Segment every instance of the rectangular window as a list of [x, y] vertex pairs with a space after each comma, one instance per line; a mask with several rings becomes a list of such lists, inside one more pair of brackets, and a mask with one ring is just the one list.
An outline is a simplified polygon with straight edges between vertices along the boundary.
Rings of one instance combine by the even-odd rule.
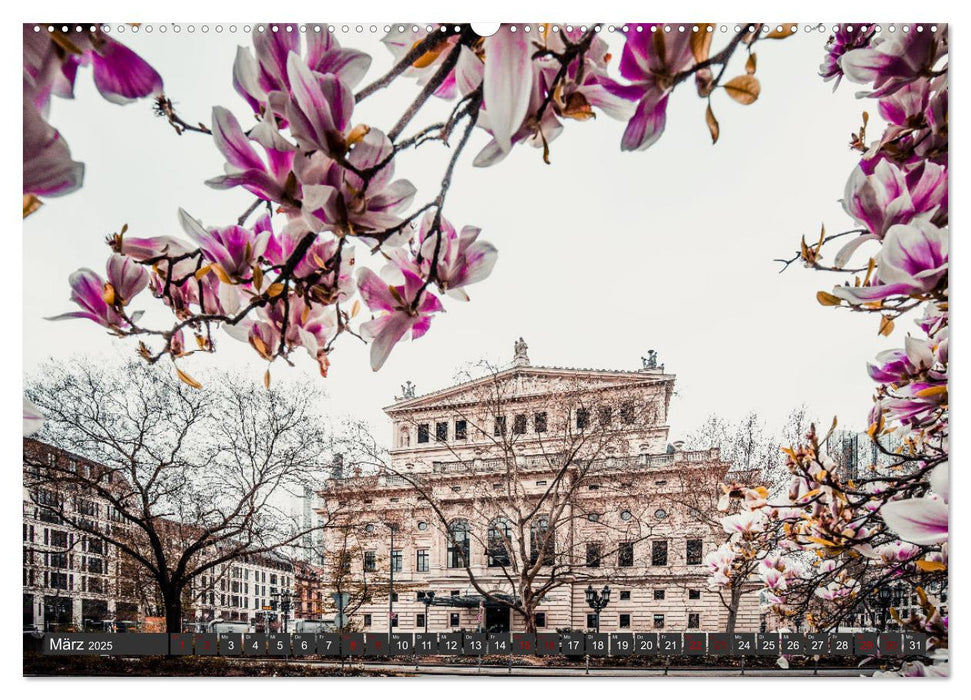
[[418, 424], [417, 439], [418, 443], [429, 443], [429, 423]]
[[621, 405], [620, 411], [621, 419], [624, 423], [629, 424], [633, 423], [635, 419], [635, 413], [634, 404], [631, 402], [626, 402]]
[[655, 629], [660, 629], [664, 628], [664, 614], [655, 614], [653, 617], [653, 624]]
[[631, 627], [631, 615], [628, 613], [621, 613], [619, 616], [619, 627], [623, 629], [627, 629]]
[[68, 579], [66, 573], [52, 572], [50, 576], [50, 587], [56, 589], [68, 589]]
[[418, 549], [416, 552], [416, 572], [429, 572], [429, 549]]
[[688, 616], [688, 625], [687, 625], [689, 629], [696, 629], [700, 628], [700, 617], [699, 613], [689, 613]]
[[652, 566], [667, 566], [667, 558], [668, 544], [666, 540], [656, 540], [652, 542]]
[[467, 420], [455, 420], [455, 440], [463, 440], [467, 439]]
[[363, 625], [365, 627], [370, 627], [372, 623], [372, 618], [371, 614], [364, 614], [364, 618]]
[[665, 600], [665, 589], [654, 589], [653, 594], [654, 600]]
[[618, 567], [632, 567], [634, 564], [634, 542], [623, 542], [619, 544], [618, 553]]
[[494, 424], [494, 436], [498, 436], [505, 435], [506, 431], [506, 416], [496, 416]]
[[576, 410], [576, 425], [577, 429], [581, 430], [585, 429], [588, 425], [589, 421], [589, 409], [581, 408]]
[[525, 414], [518, 414], [514, 416], [514, 420], [513, 433], [518, 435], [525, 434], [527, 430], [527, 418]]
[[66, 548], [68, 547], [68, 538], [67, 533], [63, 531], [51, 530], [50, 537], [50, 545], [55, 547]]
[[631, 591], [629, 590], [624, 590], [620, 591], [620, 600], [631, 600]]
[[446, 442], [448, 438], [448, 422], [436, 422], [436, 440], [440, 442]]
[[599, 406], [598, 409], [598, 414], [599, 422], [603, 425], [608, 425], [611, 423], [612, 415], [612, 410], [610, 406]]
[[587, 543], [586, 548], [586, 567], [601, 567], [601, 554], [602, 548], [600, 543]]
[[364, 570], [367, 572], [372, 572], [376, 571], [376, 551], [364, 551]]
[[688, 539], [686, 545], [686, 564], [691, 565], [699, 565], [702, 563], [703, 547], [702, 539]]
[[401, 572], [403, 569], [403, 561], [402, 550], [393, 550], [391, 560], [392, 564], [392, 568], [394, 572]]
[[425, 613], [417, 613], [416, 616], [416, 624], [415, 622], [417, 628], [424, 628], [425, 624]]
[[53, 568], [67, 568], [67, 554], [63, 552], [51, 552], [50, 555], [49, 565]]
[[688, 598], [691, 600], [701, 600], [701, 591], [692, 589], [688, 591]]
[[546, 628], [547, 624], [546, 612], [538, 612], [534, 614], [535, 626], [538, 628]]
[[547, 431], [547, 414], [544, 410], [544, 412], [538, 412], [534, 413], [534, 428], [535, 432], [540, 433]]
[[450, 623], [450, 627], [460, 627], [460, 613], [454, 612], [449, 614]]

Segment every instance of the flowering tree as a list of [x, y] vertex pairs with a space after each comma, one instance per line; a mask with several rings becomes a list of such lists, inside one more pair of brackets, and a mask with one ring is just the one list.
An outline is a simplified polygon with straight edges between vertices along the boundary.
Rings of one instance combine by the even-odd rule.
[[[799, 445], [784, 450], [791, 477], [788, 496], [769, 502], [742, 488], [732, 495], [743, 501], [741, 512], [725, 519], [736, 530], [712, 563], [714, 585], [729, 587], [740, 582], [723, 571], [757, 571], [776, 613], [787, 619], [803, 619], [818, 629], [833, 629], [870, 601], [884, 585], [900, 586], [919, 595], [921, 612], [906, 620], [890, 610], [901, 626], [928, 633], [937, 656], [946, 658], [948, 619], [929, 589], [946, 587], [948, 552], [948, 316], [947, 71], [948, 35], [945, 27], [901, 26], [899, 33], [879, 34], [871, 27], [853, 32], [842, 26], [829, 41], [821, 75], [837, 84], [843, 78], [867, 87], [857, 96], [877, 100], [877, 109], [888, 125], [878, 139], [867, 142], [867, 114], [851, 145], [862, 154], [845, 187], [843, 206], [857, 227], [839, 234], [821, 234], [817, 243], [802, 242], [800, 252], [784, 264], [800, 260], [811, 269], [852, 275], [852, 280], [816, 295], [820, 304], [877, 316], [879, 334], [889, 336], [899, 318], [910, 317], [916, 326], [901, 348], [882, 351], [867, 370], [877, 386], [869, 420], [868, 435], [890, 464], [855, 478], [842, 474], [812, 427]], [[928, 667], [916, 661], [897, 671], [906, 675], [947, 674], [946, 662]], [[828, 263], [824, 255], [838, 238], [843, 244]], [[901, 445], [891, 450], [890, 435]]]
[[[436, 25], [420, 30], [391, 31], [383, 41], [396, 59], [390, 71], [359, 88], [370, 69], [371, 56], [342, 46], [324, 27], [259, 26], [253, 34], [253, 49], [238, 50], [232, 82], [251, 110], [239, 116], [220, 106], [213, 107], [210, 126], [185, 122], [165, 95], [158, 95], [155, 108], [180, 133], [204, 134], [226, 159], [225, 173], [206, 181], [215, 190], [242, 188], [254, 195], [254, 203], [236, 221], [207, 226], [181, 209], [178, 214], [185, 236], [139, 237], [123, 229], [107, 238], [111, 251], [104, 275], [81, 268], [70, 277], [72, 300], [82, 308], [57, 318], [88, 318], [120, 337], [138, 337], [140, 354], [150, 362], [216, 350], [215, 328], [249, 344], [263, 359], [290, 361], [295, 350], [306, 350], [325, 376], [336, 339], [346, 333], [371, 343], [371, 366], [377, 371], [402, 337], [420, 338], [443, 307], [442, 296], [468, 301], [467, 287], [489, 276], [498, 256], [495, 247], [479, 239], [479, 228], [453, 225], [444, 212], [457, 165], [475, 129], [483, 129], [491, 138], [472, 163], [480, 167], [494, 165], [521, 143], [539, 147], [548, 163], [551, 145], [569, 121], [586, 121], [601, 113], [628, 122], [621, 145], [626, 150], [646, 149], [662, 135], [671, 91], [693, 77], [698, 95], [707, 102], [706, 121], [714, 142], [720, 134], [711, 104], [718, 88], [741, 105], [754, 103], [760, 91], [753, 48], [758, 40], [790, 37], [795, 25], [747, 25], [737, 30], [719, 51], [713, 52], [714, 25], [627, 25], [618, 74], [611, 76], [611, 57], [599, 25], [584, 27], [504, 25], [493, 35], [482, 38], [467, 25]], [[451, 150], [438, 190], [415, 206], [418, 191], [407, 179], [394, 176], [397, 155], [436, 142]], [[355, 123], [355, 107], [397, 80], [417, 80], [417, 95], [388, 125]], [[132, 311], [132, 301], [145, 291], [170, 309], [176, 320], [166, 329], [141, 325], [142, 310]], [[433, 97], [454, 104], [447, 119], [408, 130]], [[357, 269], [355, 251], [364, 249], [384, 262], [380, 269]], [[747, 53], [744, 74], [725, 80], [730, 60], [743, 48]], [[357, 323], [362, 301], [372, 317]], [[191, 386], [197, 382], [180, 370], [178, 375]], [[50, 33], [56, 50], [62, 34]]]

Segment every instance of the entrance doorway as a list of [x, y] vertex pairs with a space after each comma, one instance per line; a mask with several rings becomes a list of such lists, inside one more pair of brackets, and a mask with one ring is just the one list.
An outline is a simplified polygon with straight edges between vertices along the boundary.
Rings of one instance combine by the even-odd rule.
[[510, 629], [510, 607], [503, 605], [487, 604], [485, 608], [485, 631], [490, 632], [508, 632]]

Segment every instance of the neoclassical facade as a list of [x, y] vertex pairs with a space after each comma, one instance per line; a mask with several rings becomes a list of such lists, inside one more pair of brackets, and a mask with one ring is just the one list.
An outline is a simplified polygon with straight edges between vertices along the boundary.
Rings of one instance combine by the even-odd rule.
[[[532, 366], [520, 339], [512, 364], [420, 396], [409, 383], [385, 411], [390, 420], [392, 446], [377, 473], [347, 463], [320, 493], [325, 510], [342, 518], [346, 528], [328, 530], [326, 552], [333, 558], [343, 545], [360, 590], [370, 585], [370, 593], [351, 610], [347, 625], [370, 632], [397, 628], [400, 632], [527, 629], [522, 607], [530, 611], [537, 631], [593, 629], [598, 621], [584, 595], [588, 587], [611, 589], [610, 601], [600, 614], [600, 631], [724, 631], [728, 614], [717, 593], [708, 589], [704, 557], [724, 539], [698, 511], [692, 490], [713, 489], [731, 467], [720, 459], [718, 450], [684, 451], [680, 442], [669, 443], [668, 411], [676, 380], [650, 355], [636, 371]], [[745, 594], [737, 612], [736, 631], [757, 631], [760, 623], [757, 594]]]

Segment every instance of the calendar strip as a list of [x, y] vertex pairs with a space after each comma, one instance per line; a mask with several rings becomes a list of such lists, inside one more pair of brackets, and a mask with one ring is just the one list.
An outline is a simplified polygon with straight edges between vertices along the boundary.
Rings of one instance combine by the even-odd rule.
[[96, 655], [119, 656], [172, 655], [260, 657], [317, 656], [323, 657], [482, 656], [490, 655], [575, 657], [672, 656], [742, 657], [751, 656], [857, 656], [905, 657], [924, 656], [928, 651], [927, 635], [913, 632], [783, 633], [504, 633], [447, 632], [443, 633], [328, 633], [320, 634], [298, 633], [141, 634], [45, 634], [43, 651], [49, 655]]

